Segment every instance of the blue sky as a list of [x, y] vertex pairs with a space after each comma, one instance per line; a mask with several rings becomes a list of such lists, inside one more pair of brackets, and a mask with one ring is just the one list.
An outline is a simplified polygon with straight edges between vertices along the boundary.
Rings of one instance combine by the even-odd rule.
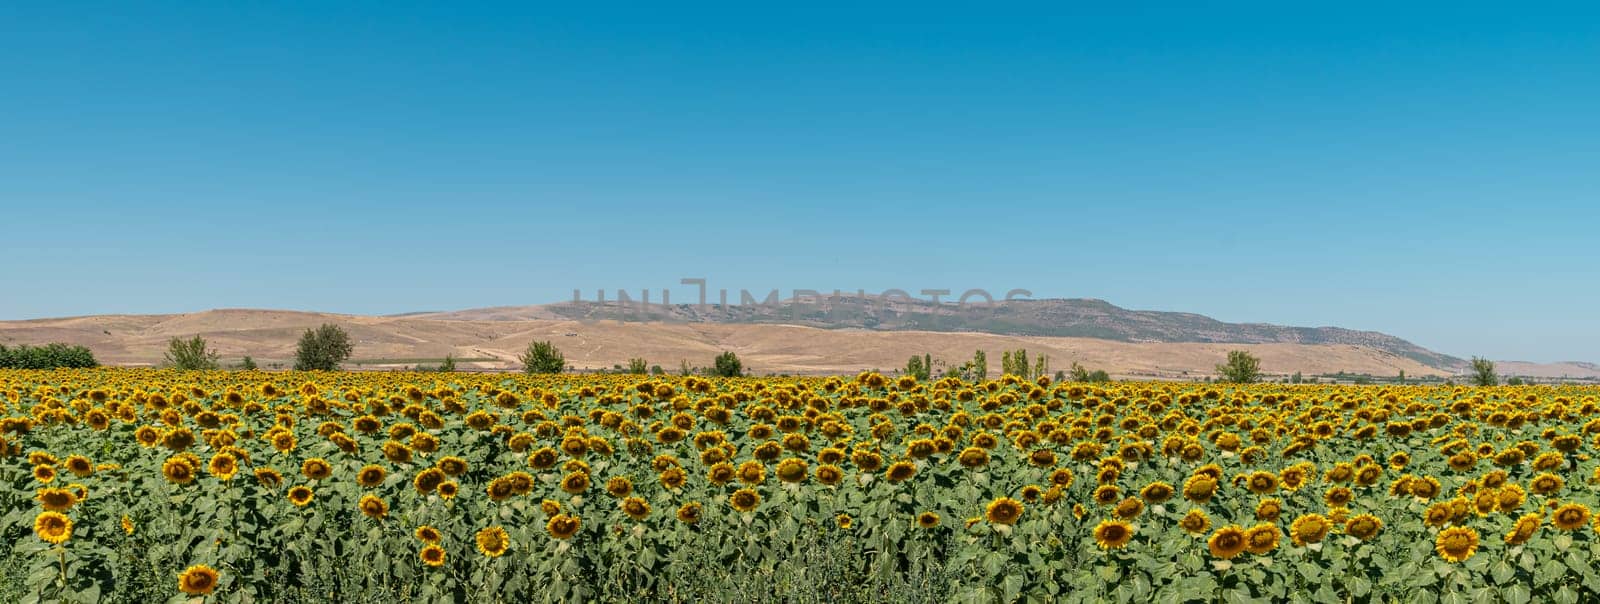
[[1600, 9], [1581, 4], [1528, 7], [1503, 3], [1153, 4], [1110, 12], [1099, 5], [749, 4], [683, 6], [558, 4], [264, 3], [17, 4], [0, 9], [0, 249], [0, 318], [255, 307], [382, 313], [548, 302], [600, 288], [690, 291], [678, 278], [707, 277], [713, 289], [1029, 289], [1038, 297], [1097, 297], [1131, 308], [1200, 312], [1225, 320], [1384, 330], [1447, 353], [1527, 360], [1600, 360], [1596, 233], [1600, 205]]

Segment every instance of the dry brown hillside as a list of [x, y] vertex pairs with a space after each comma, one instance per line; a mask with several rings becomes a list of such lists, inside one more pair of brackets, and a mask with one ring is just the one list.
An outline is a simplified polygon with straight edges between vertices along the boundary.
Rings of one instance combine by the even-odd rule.
[[491, 308], [467, 320], [429, 315], [374, 317], [301, 312], [232, 309], [170, 315], [117, 315], [0, 322], [0, 344], [64, 342], [89, 346], [103, 363], [125, 365], [159, 364], [168, 339], [201, 335], [230, 363], [248, 354], [265, 367], [273, 363], [287, 364], [301, 331], [325, 322], [339, 323], [351, 333], [356, 349], [351, 367], [374, 369], [434, 362], [450, 353], [460, 359], [484, 359], [460, 363], [461, 368], [496, 369], [514, 367], [517, 354], [533, 339], [552, 340], [579, 369], [608, 368], [637, 356], [674, 371], [682, 360], [706, 366], [719, 351], [733, 351], [756, 373], [849, 373], [871, 368], [890, 369], [903, 366], [911, 354], [929, 353], [936, 359], [961, 362], [978, 349], [987, 350], [992, 375], [998, 371], [1001, 350], [1026, 348], [1032, 356], [1049, 355], [1052, 370], [1067, 368], [1073, 361], [1123, 377], [1179, 379], [1208, 375], [1229, 349], [1244, 348], [1261, 357], [1263, 370], [1273, 374], [1351, 372], [1378, 375], [1436, 375], [1440, 372], [1404, 357], [1361, 346], [1344, 344], [1137, 343], [1075, 337], [1050, 337], [915, 331], [871, 331], [765, 324], [583, 322], [553, 319], [509, 319]]

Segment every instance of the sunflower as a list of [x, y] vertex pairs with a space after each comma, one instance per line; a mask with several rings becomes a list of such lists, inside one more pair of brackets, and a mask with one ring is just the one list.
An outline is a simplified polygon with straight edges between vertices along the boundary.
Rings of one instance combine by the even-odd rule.
[[1247, 482], [1247, 487], [1250, 492], [1257, 494], [1268, 494], [1277, 490], [1278, 484], [1277, 476], [1269, 472], [1257, 471], [1250, 475]]
[[441, 498], [446, 500], [454, 498], [459, 491], [459, 485], [454, 481], [444, 481], [438, 485], [437, 492]]
[[892, 483], [899, 483], [911, 479], [917, 472], [916, 467], [913, 463], [905, 461], [901, 461], [891, 464], [885, 472], [885, 479]]
[[926, 511], [917, 515], [915, 519], [915, 523], [919, 528], [928, 529], [934, 528], [938, 526], [940, 522], [940, 517], [937, 513], [930, 511]]
[[424, 564], [431, 567], [439, 567], [445, 564], [447, 557], [446, 550], [436, 543], [429, 543], [425, 545], [419, 551], [419, 557]]
[[777, 465], [775, 472], [780, 480], [787, 483], [797, 483], [802, 482], [808, 477], [808, 466], [806, 462], [797, 458], [787, 458]]
[[1245, 531], [1246, 549], [1253, 554], [1266, 554], [1277, 548], [1281, 535], [1281, 531], [1276, 525], [1263, 523], [1256, 525]]
[[379, 519], [385, 518], [388, 514], [388, 505], [382, 499], [370, 494], [361, 497], [358, 503], [358, 506], [362, 513], [370, 518]]
[[94, 465], [88, 458], [80, 455], [71, 455], [65, 461], [63, 465], [70, 472], [79, 478], [91, 476], [94, 472]]
[[829, 486], [835, 486], [841, 483], [844, 478], [844, 473], [843, 469], [835, 465], [823, 465], [818, 467], [816, 474], [817, 480], [824, 485]]
[[514, 494], [514, 488], [511, 482], [505, 477], [498, 477], [491, 480], [485, 487], [486, 493], [489, 499], [494, 502], [503, 502]]
[[1019, 519], [1024, 509], [1022, 503], [1009, 497], [1001, 497], [992, 501], [986, 508], [985, 516], [989, 522], [1001, 525], [1012, 525]]
[[[535, 469], [547, 469], [553, 467], [559, 460], [559, 455], [555, 449], [550, 447], [544, 447], [533, 452], [528, 458], [527, 462], [529, 466]], [[453, 459], [451, 458], [441, 459], [440, 468], [449, 474], [449, 470], [443, 463], [446, 459]], [[462, 472], [466, 472], [466, 462], [463, 460], [459, 466]], [[460, 474], [450, 474], [452, 477]]]
[[586, 492], [590, 486], [590, 479], [587, 473], [583, 472], [571, 472], [564, 477], [561, 482], [561, 488], [565, 493], [576, 495]]
[[322, 480], [331, 476], [332, 471], [332, 467], [325, 459], [313, 457], [308, 459], [303, 462], [301, 470], [303, 475], [310, 480]]
[[729, 500], [730, 505], [736, 510], [742, 512], [751, 512], [761, 503], [761, 496], [754, 490], [747, 488], [741, 488], [730, 495]]
[[1134, 529], [1127, 523], [1121, 520], [1106, 520], [1101, 522], [1094, 528], [1093, 533], [1096, 544], [1103, 549], [1121, 549], [1129, 543], [1134, 535]]
[[1282, 501], [1276, 498], [1267, 498], [1258, 503], [1255, 509], [1255, 516], [1257, 520], [1268, 522], [1276, 522], [1281, 514], [1282, 510]]
[[1383, 524], [1377, 517], [1369, 514], [1361, 514], [1348, 519], [1344, 525], [1344, 532], [1363, 541], [1369, 540], [1381, 531]]
[[668, 489], [674, 490], [682, 488], [687, 483], [687, 475], [683, 469], [678, 467], [673, 467], [659, 472], [658, 479], [662, 486]]
[[414, 531], [414, 535], [416, 539], [425, 543], [439, 543], [442, 539], [442, 533], [437, 529], [429, 525], [420, 525]]
[[1195, 475], [1184, 481], [1183, 496], [1194, 503], [1201, 504], [1207, 503], [1215, 495], [1217, 484], [1216, 479], [1205, 475]]
[[1181, 528], [1192, 535], [1201, 535], [1207, 532], [1211, 525], [1211, 521], [1206, 513], [1200, 509], [1192, 509], [1178, 522]]
[[564, 540], [571, 538], [581, 529], [581, 520], [579, 517], [565, 514], [558, 514], [550, 518], [546, 524], [546, 529], [555, 539]]
[[1542, 495], [1549, 495], [1560, 491], [1564, 486], [1564, 479], [1558, 475], [1546, 472], [1539, 474], [1529, 484], [1529, 490], [1535, 494]]
[[1338, 486], [1328, 489], [1324, 497], [1325, 503], [1331, 507], [1345, 507], [1353, 498], [1353, 492], [1347, 487]]
[[264, 487], [271, 489], [275, 489], [282, 485], [283, 480], [283, 476], [276, 470], [272, 468], [259, 468], [254, 471], [254, 476], [259, 484]]
[[45, 511], [36, 516], [34, 524], [34, 531], [41, 540], [54, 544], [60, 544], [70, 539], [73, 528], [73, 524], [70, 518], [63, 514], [53, 511]]
[[1438, 496], [1442, 489], [1438, 479], [1431, 477], [1419, 477], [1412, 480], [1407, 483], [1409, 494], [1426, 501]]
[[1165, 482], [1158, 481], [1149, 484], [1140, 490], [1139, 494], [1148, 504], [1155, 505], [1160, 504], [1170, 499], [1175, 493], [1173, 486]]
[[122, 515], [120, 522], [121, 527], [125, 534], [132, 535], [135, 531], [135, 526], [133, 521], [128, 515]]
[[643, 499], [639, 497], [628, 497], [619, 502], [619, 508], [628, 516], [636, 521], [640, 521], [648, 517], [651, 510], [649, 504]]
[[724, 485], [733, 480], [737, 476], [737, 471], [731, 463], [725, 462], [719, 462], [710, 466], [707, 472], [707, 480], [714, 485]]
[[289, 489], [286, 496], [293, 505], [301, 507], [308, 505], [314, 499], [314, 491], [308, 487], [304, 486], [294, 486]]
[[760, 461], [750, 460], [741, 464], [737, 470], [737, 475], [741, 483], [748, 485], [756, 485], [764, 483], [765, 479], [765, 467]]
[[175, 484], [188, 484], [194, 481], [195, 475], [195, 468], [186, 458], [174, 456], [164, 462], [162, 468], [162, 473], [167, 480]]
[[1308, 544], [1321, 542], [1325, 538], [1332, 526], [1328, 518], [1319, 514], [1306, 514], [1295, 519], [1290, 526], [1291, 541], [1297, 546], [1304, 546]]
[[1113, 485], [1104, 485], [1096, 488], [1093, 493], [1092, 497], [1095, 502], [1100, 505], [1105, 506], [1116, 504], [1121, 498], [1121, 493], [1119, 488]]
[[696, 524], [700, 521], [702, 512], [702, 507], [700, 503], [696, 502], [691, 502], [683, 505], [679, 508], [676, 515], [679, 521], [691, 525]]
[[184, 570], [178, 577], [178, 587], [183, 593], [191, 595], [202, 595], [212, 593], [221, 578], [218, 571], [206, 565], [193, 565]]
[[1208, 540], [1207, 544], [1209, 552], [1216, 557], [1224, 559], [1231, 559], [1244, 552], [1248, 544], [1245, 531], [1237, 525], [1230, 525], [1217, 530]]
[[1536, 534], [1542, 523], [1542, 517], [1536, 513], [1530, 513], [1522, 516], [1515, 523], [1512, 530], [1504, 536], [1504, 541], [1511, 545], [1519, 545], [1527, 542]]
[[78, 498], [71, 490], [59, 488], [43, 488], [36, 493], [36, 499], [45, 510], [53, 512], [63, 512], [69, 509], [78, 502]]
[[1137, 498], [1129, 497], [1118, 503], [1114, 509], [1114, 513], [1120, 520], [1131, 520], [1142, 514], [1144, 510], [1144, 505], [1143, 501]]
[[853, 525], [853, 519], [849, 514], [841, 513], [836, 516], [835, 520], [836, 524], [840, 529], [849, 530]]
[[1450, 527], [1440, 532], [1436, 538], [1435, 548], [1438, 554], [1448, 562], [1462, 562], [1474, 555], [1479, 543], [1479, 535], [1474, 529], [1466, 527]]
[[983, 448], [974, 446], [964, 449], [957, 457], [958, 463], [964, 467], [969, 468], [979, 468], [988, 464], [990, 459], [988, 451]]
[[40, 465], [33, 468], [33, 476], [39, 483], [48, 484], [54, 480], [56, 476], [56, 471], [53, 466], [44, 465]]
[[446, 473], [437, 467], [425, 469], [419, 472], [413, 479], [413, 485], [416, 491], [420, 494], [427, 494], [433, 492], [445, 479]]
[[499, 526], [492, 526], [478, 530], [475, 535], [475, 541], [478, 551], [486, 557], [498, 557], [504, 554], [510, 546], [509, 536], [506, 530]]
[[1566, 531], [1576, 530], [1588, 524], [1592, 512], [1586, 505], [1574, 502], [1560, 505], [1554, 509], [1551, 522], [1556, 528]]
[[605, 489], [608, 494], [615, 498], [624, 498], [630, 496], [633, 490], [633, 485], [630, 479], [622, 476], [618, 476], [608, 479]]
[[154, 447], [162, 441], [163, 435], [160, 429], [150, 426], [142, 426], [136, 429], [134, 435], [137, 442], [144, 447]]

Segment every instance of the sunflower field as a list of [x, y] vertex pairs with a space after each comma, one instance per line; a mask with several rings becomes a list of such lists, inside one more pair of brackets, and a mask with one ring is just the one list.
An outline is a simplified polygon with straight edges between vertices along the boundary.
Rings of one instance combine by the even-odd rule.
[[1591, 510], [1600, 503], [1600, 389], [1573, 386], [1461, 387], [1029, 382], [1010, 376], [978, 383], [886, 377], [750, 378], [372, 373], [189, 372], [105, 368], [69, 370], [0, 370], [0, 525], [9, 554], [0, 561], [0, 602], [132, 602], [552, 602], [623, 601], [712, 602], [1145, 602], [1575, 602], [1600, 600], [1600, 523]]

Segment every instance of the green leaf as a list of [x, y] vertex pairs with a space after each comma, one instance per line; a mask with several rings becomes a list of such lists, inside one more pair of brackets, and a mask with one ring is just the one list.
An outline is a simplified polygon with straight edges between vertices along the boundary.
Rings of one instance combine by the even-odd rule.
[[1507, 586], [1501, 590], [1501, 595], [1508, 604], [1526, 604], [1531, 601], [1531, 594], [1528, 587], [1519, 583]]
[[1496, 584], [1504, 585], [1513, 579], [1516, 573], [1514, 568], [1508, 563], [1502, 560], [1491, 567], [1490, 572], [1491, 576]]

